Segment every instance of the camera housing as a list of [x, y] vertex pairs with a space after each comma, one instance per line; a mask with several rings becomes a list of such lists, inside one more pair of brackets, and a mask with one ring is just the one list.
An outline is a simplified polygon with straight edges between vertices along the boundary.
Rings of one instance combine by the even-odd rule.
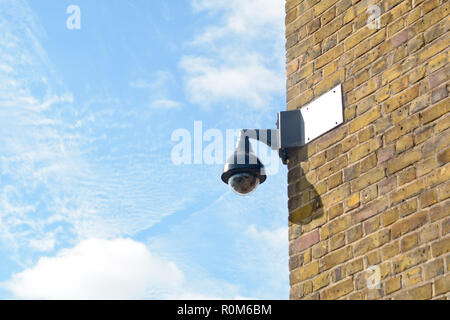
[[241, 134], [241, 135], [238, 141], [236, 149], [232, 156], [230, 156], [224, 166], [224, 169], [221, 178], [224, 183], [229, 184], [233, 191], [240, 195], [248, 195], [254, 191], [258, 186], [260, 184], [264, 183], [267, 177], [265, 173], [264, 165], [262, 163], [253, 152], [248, 136]]

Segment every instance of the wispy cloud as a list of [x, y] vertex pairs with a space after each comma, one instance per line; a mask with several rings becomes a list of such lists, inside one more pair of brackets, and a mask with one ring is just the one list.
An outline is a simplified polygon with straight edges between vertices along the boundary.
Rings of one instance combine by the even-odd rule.
[[255, 0], [245, 1], [233, 0], [229, 1], [221, 0], [192, 0], [192, 6], [198, 14], [204, 13], [214, 16], [216, 22], [205, 27], [203, 31], [196, 35], [190, 44], [193, 50], [199, 52], [183, 56], [180, 62], [180, 68], [185, 72], [186, 92], [191, 101], [206, 106], [229, 102], [254, 108], [270, 107], [274, 96], [283, 96], [284, 84], [283, 30], [284, 0]]
[[151, 75], [148, 79], [138, 79], [133, 81], [129, 84], [131, 88], [137, 89], [141, 89], [146, 90], [149, 97], [150, 103], [150, 107], [154, 109], [164, 110], [173, 109], [181, 107], [181, 103], [170, 98], [171, 94], [170, 92], [170, 88], [173, 88], [176, 83], [175, 77], [169, 72], [160, 70]]

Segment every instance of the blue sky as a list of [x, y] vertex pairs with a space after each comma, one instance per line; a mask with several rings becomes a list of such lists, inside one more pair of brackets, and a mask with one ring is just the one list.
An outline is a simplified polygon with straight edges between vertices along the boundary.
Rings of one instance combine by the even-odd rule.
[[[275, 127], [276, 113], [285, 108], [284, 0], [187, 0], [183, 1], [145, 0], [60, 0], [0, 0], [0, 298], [62, 299], [81, 298], [106, 299], [259, 298], [287, 299], [289, 293], [286, 169], [266, 148], [253, 144], [269, 168], [270, 177], [250, 197], [239, 197], [220, 181], [222, 164], [173, 164], [172, 151], [178, 142], [171, 138], [176, 129], [185, 129], [194, 135], [194, 121], [201, 121], [203, 132], [214, 128], [225, 136], [226, 129]], [[78, 5], [81, 13], [81, 29], [69, 30], [66, 25], [69, 5]], [[210, 143], [203, 140], [203, 149]]]

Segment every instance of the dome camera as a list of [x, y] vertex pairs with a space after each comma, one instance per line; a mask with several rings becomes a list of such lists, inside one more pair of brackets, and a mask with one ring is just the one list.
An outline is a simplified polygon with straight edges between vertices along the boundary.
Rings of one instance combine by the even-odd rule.
[[225, 164], [222, 176], [222, 180], [231, 187], [234, 192], [240, 195], [248, 195], [253, 192], [256, 188], [266, 180], [266, 176], [264, 166], [253, 152], [250, 144], [249, 137], [241, 135], [240, 137], [235, 151]]

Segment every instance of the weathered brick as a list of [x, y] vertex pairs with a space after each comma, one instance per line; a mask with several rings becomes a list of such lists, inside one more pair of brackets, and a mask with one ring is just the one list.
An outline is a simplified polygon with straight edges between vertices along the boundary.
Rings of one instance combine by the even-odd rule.
[[364, 263], [363, 258], [358, 258], [358, 259], [348, 262], [346, 266], [346, 271], [348, 276], [363, 270], [364, 266]]
[[321, 180], [337, 172], [347, 166], [348, 162], [347, 157], [346, 155], [342, 155], [342, 156], [334, 160], [327, 163], [323, 166], [319, 168], [318, 173], [318, 179]]
[[290, 281], [291, 285], [292, 285], [305, 280], [311, 278], [319, 273], [319, 266], [318, 261], [314, 261], [306, 265], [294, 270], [290, 274]]
[[317, 229], [307, 234], [301, 236], [295, 240], [290, 244], [290, 254], [292, 255], [298, 253], [299, 253], [319, 242], [319, 232]]
[[428, 220], [428, 212], [426, 211], [422, 211], [408, 217], [400, 220], [395, 223], [391, 226], [391, 234], [393, 239], [398, 238], [398, 237], [414, 230], [425, 224]]
[[380, 139], [376, 138], [370, 140], [351, 150], [349, 154], [349, 163], [353, 163], [359, 160], [373, 152], [374, 152], [380, 148], [381, 144]]
[[416, 85], [402, 92], [387, 100], [383, 105], [386, 112], [389, 113], [395, 110], [400, 107], [416, 98], [419, 94], [419, 87], [420, 86]]
[[385, 227], [392, 224], [393, 223], [398, 220], [399, 216], [399, 212], [398, 208], [394, 208], [384, 212], [381, 217], [382, 221], [382, 225]]
[[355, 257], [365, 254], [368, 252], [385, 244], [390, 240], [390, 231], [386, 229], [384, 229], [379, 232], [364, 238], [358, 242], [354, 245], [354, 253]]
[[425, 181], [426, 180], [422, 179], [415, 182], [401, 188], [397, 191], [393, 192], [391, 195], [391, 200], [393, 204], [399, 203], [400, 202], [411, 197], [420, 193], [426, 188], [425, 185]]
[[430, 108], [427, 109], [421, 113], [423, 124], [426, 124], [437, 119], [443, 115], [444, 115], [449, 112], [450, 112], [450, 98], [448, 98], [443, 100], [434, 106]]
[[444, 263], [443, 259], [437, 259], [435, 260], [430, 262], [424, 265], [424, 279], [427, 280], [435, 278], [443, 274], [444, 274]]
[[324, 300], [327, 300], [336, 299], [349, 293], [354, 290], [354, 286], [353, 281], [352, 279], [347, 279], [331, 287], [329, 287], [323, 290], [320, 294], [320, 298]]
[[385, 140], [387, 144], [410, 132], [416, 128], [420, 125], [420, 119], [418, 114], [416, 114], [404, 120], [399, 123], [394, 127], [386, 132], [385, 136]]
[[317, 277], [316, 276], [313, 280], [313, 290], [316, 291], [322, 288], [327, 286], [330, 282], [330, 274], [327, 272], [319, 274]]
[[440, 278], [435, 281], [435, 295], [439, 295], [447, 293], [450, 291], [450, 274], [448, 274]]
[[396, 276], [398, 277], [394, 277], [385, 282], [384, 289], [386, 295], [388, 295], [401, 289], [401, 280], [400, 276]]
[[393, 270], [394, 274], [397, 274], [426, 261], [429, 256], [429, 251], [428, 247], [423, 247], [415, 250], [403, 255], [401, 255], [393, 259]]
[[375, 107], [370, 110], [354, 120], [350, 123], [349, 129], [349, 133], [351, 133], [355, 132], [364, 128], [375, 121], [376, 120], [381, 116], [381, 111], [380, 107]]
[[443, 239], [433, 243], [431, 247], [432, 247], [432, 253], [433, 257], [436, 257], [444, 254], [450, 251], [450, 237], [447, 237]]
[[331, 268], [352, 258], [353, 256], [352, 250], [351, 246], [348, 246], [333, 252], [331, 253], [330, 253], [321, 259], [321, 262], [322, 270], [327, 270]]
[[430, 284], [426, 284], [415, 288], [404, 291], [394, 296], [394, 299], [399, 300], [421, 300], [430, 299], [432, 296], [432, 285]]
[[416, 171], [415, 167], [409, 167], [404, 170], [398, 173], [398, 185], [401, 186], [412, 181], [416, 179], [417, 175], [416, 176]]
[[385, 171], [384, 167], [380, 166], [378, 166], [356, 179], [351, 182], [351, 191], [353, 192], [357, 192], [381, 180], [385, 177]]
[[347, 230], [346, 234], [348, 243], [351, 243], [361, 238], [363, 234], [362, 230], [362, 226], [360, 224], [358, 225], [357, 225], [348, 230]]
[[382, 254], [383, 260], [387, 260], [397, 255], [400, 251], [398, 242], [393, 242], [383, 246], [382, 250]]
[[422, 153], [418, 150], [413, 150], [396, 157], [387, 163], [387, 168], [386, 166], [388, 175], [390, 175], [407, 167], [420, 160], [422, 156]]
[[437, 190], [435, 189], [433, 190], [428, 190], [420, 195], [419, 197], [421, 208], [425, 208], [430, 206], [434, 204], [438, 201], [437, 192]]
[[404, 287], [404, 288], [413, 286], [422, 281], [422, 269], [419, 267], [408, 270], [402, 276], [402, 287]]
[[419, 244], [419, 234], [417, 233], [413, 233], [415, 234], [408, 235], [402, 238], [401, 243], [400, 241], [401, 247], [401, 251], [404, 252], [409, 250], [415, 247]]

